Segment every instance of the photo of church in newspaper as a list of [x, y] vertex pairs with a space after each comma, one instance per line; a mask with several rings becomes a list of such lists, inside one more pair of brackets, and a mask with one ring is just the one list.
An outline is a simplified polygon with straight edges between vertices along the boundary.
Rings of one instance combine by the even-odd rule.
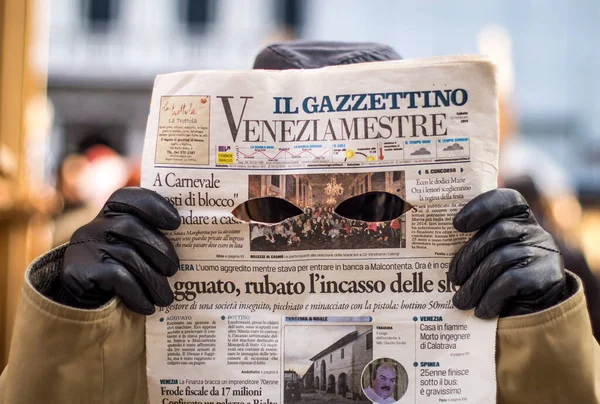
[[386, 172], [270, 175], [250, 175], [248, 180], [249, 186], [249, 198], [275, 197], [284, 199], [301, 209], [305, 213], [274, 225], [257, 223], [250, 223], [250, 251], [279, 251], [388, 248], [406, 248], [406, 228], [405, 215], [386, 222], [369, 222], [350, 219], [339, 215], [334, 211], [339, 204], [353, 197], [371, 192], [386, 192], [405, 200], [405, 171]]
[[285, 361], [284, 365], [286, 370], [284, 376], [285, 385], [284, 396], [284, 402], [320, 403], [324, 402], [333, 403], [346, 403], [350, 401], [360, 400], [368, 402], [361, 386], [361, 375], [364, 369], [373, 359], [373, 326], [328, 326], [315, 325], [301, 326], [291, 325], [285, 327], [285, 342], [284, 347]]

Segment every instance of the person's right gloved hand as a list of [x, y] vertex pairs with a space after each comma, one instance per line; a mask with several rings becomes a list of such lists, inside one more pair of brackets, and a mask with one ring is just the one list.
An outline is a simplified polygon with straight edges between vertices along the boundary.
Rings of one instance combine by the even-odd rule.
[[453, 303], [458, 309], [467, 310], [474, 308], [476, 317], [487, 319], [499, 316], [503, 317], [529, 314], [543, 310], [559, 303], [567, 297], [569, 293], [563, 260], [557, 245], [552, 236], [538, 224], [523, 196], [513, 189], [495, 189], [479, 195], [466, 204], [456, 216], [453, 223], [455, 228], [461, 232], [471, 232], [478, 231], [455, 255], [451, 262], [448, 274], [450, 281], [461, 287], [453, 298]]
[[73, 235], [64, 256], [60, 278], [63, 287], [78, 307], [85, 308], [98, 307], [117, 295], [129, 309], [141, 314], [152, 314], [157, 306], [167, 306], [173, 302], [173, 295], [166, 277], [174, 275], [179, 268], [179, 260], [171, 243], [158, 229], [171, 230], [177, 229], [180, 224], [180, 218], [177, 211], [171, 203], [155, 192], [141, 188], [123, 188], [115, 192], [108, 200], [99, 214], [94, 220], [78, 229]]

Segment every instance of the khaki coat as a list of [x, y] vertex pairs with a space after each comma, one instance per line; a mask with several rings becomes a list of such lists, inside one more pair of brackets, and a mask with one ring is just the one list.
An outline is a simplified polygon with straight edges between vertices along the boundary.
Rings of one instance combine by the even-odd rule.
[[[128, 310], [116, 299], [96, 310], [82, 310], [62, 305], [47, 297], [55, 287], [65, 247], [62, 246], [42, 256], [29, 267], [24, 283], [7, 366], [0, 377], [0, 404], [27, 404], [34, 403], [57, 404], [147, 404], [147, 387], [145, 366], [144, 317]], [[568, 274], [573, 295], [558, 305], [536, 314], [499, 319], [497, 334], [497, 403], [502, 404], [575, 404], [600, 404], [600, 348], [593, 336], [581, 283], [574, 275]]]

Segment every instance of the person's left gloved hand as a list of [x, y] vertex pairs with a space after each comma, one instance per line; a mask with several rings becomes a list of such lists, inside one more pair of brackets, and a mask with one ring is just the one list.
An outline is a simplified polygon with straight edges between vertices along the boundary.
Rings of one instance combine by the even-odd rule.
[[151, 190], [140, 188], [122, 188], [113, 193], [95, 219], [77, 230], [73, 235], [64, 255], [60, 275], [60, 282], [68, 297], [66, 304], [80, 308], [96, 308], [105, 303], [114, 296], [118, 296], [129, 309], [144, 315], [152, 314], [155, 310], [155, 305], [165, 307], [173, 302], [174, 296], [166, 277], [174, 275], [179, 267], [179, 259], [172, 244], [159, 229], [174, 230], [180, 226], [180, 217], [175, 207], [163, 197]]
[[448, 275], [451, 282], [460, 286], [460, 290], [453, 296], [453, 303], [457, 308], [465, 310], [475, 308], [475, 316], [482, 318], [488, 318], [528, 314], [548, 308], [562, 301], [567, 295], [566, 277], [562, 257], [552, 236], [538, 224], [521, 194], [511, 189], [496, 189], [480, 195], [466, 204], [454, 219], [454, 227], [461, 232], [479, 231], [458, 252], [451, 262]]

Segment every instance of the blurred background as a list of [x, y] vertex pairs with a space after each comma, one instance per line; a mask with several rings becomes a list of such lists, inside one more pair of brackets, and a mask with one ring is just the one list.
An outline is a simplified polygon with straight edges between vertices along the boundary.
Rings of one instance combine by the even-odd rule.
[[53, 246], [68, 241], [72, 231], [95, 216], [103, 202], [115, 188], [139, 183], [139, 166], [153, 80], [156, 74], [184, 70], [250, 68], [258, 51], [267, 43], [299, 39], [382, 42], [391, 45], [405, 58], [467, 53], [486, 53], [499, 65], [501, 118], [501, 185], [515, 187], [525, 194], [543, 225], [559, 239], [569, 266], [589, 267], [598, 275], [600, 268], [600, 130], [596, 122], [600, 107], [600, 81], [595, 76], [600, 69], [600, 55], [596, 47], [600, 33], [600, 2], [589, 0], [487, 0], [457, 0], [452, 2], [387, 0], [0, 0], [0, 369], [5, 362], [11, 326], [24, 270], [31, 260]]

